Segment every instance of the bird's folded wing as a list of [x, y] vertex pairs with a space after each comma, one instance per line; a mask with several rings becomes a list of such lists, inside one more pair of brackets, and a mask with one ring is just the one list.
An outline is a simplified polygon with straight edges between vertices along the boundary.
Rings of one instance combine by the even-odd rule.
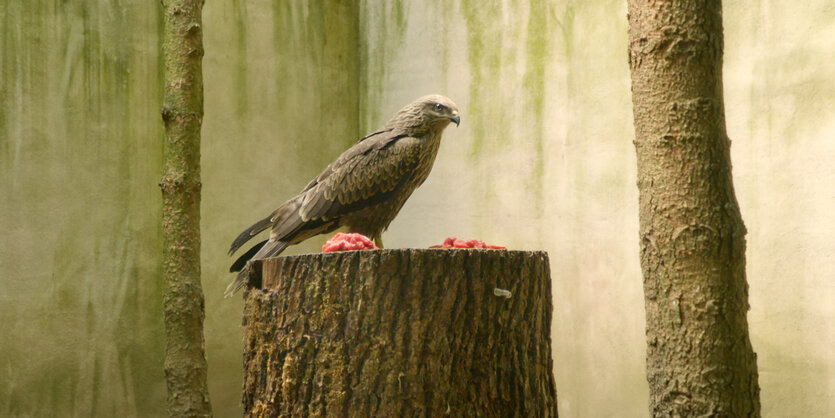
[[333, 219], [381, 202], [394, 196], [400, 186], [408, 182], [419, 162], [420, 156], [420, 140], [409, 136], [389, 137], [381, 136], [377, 138], [369, 138], [359, 144], [366, 145], [358, 152], [342, 156], [306, 188], [299, 212], [303, 221]]

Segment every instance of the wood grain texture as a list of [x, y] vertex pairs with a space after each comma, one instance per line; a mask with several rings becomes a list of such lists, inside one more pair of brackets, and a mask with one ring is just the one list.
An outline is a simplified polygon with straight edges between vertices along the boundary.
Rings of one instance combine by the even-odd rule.
[[[244, 378], [243, 403], [246, 416], [557, 416], [556, 398], [550, 340], [552, 306], [548, 256], [543, 252], [472, 250], [418, 250], [408, 249], [316, 254], [267, 259], [260, 263], [265, 288], [248, 287], [245, 297]], [[495, 295], [496, 288], [511, 291], [511, 298]]]

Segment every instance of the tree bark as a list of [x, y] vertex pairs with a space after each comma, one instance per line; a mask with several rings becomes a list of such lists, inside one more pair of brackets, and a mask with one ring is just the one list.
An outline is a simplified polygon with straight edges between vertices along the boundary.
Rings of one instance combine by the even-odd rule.
[[166, 340], [165, 369], [168, 393], [168, 412], [170, 416], [212, 416], [206, 379], [207, 375], [203, 333], [204, 299], [200, 279], [200, 130], [203, 114], [203, 94], [201, 62], [203, 55], [201, 17], [203, 0], [163, 0], [164, 31], [163, 50], [165, 67], [164, 103], [161, 112], [165, 127], [164, 175], [160, 183], [163, 199], [164, 281], [164, 316]]
[[729, 140], [726, 133], [722, 85], [723, 28], [720, 1], [667, 1], [629, 0], [629, 57], [631, 71], [639, 188], [641, 264], [644, 278], [648, 346], [647, 371], [650, 388], [650, 409], [653, 416], [709, 416], [758, 417], [760, 413], [756, 360], [748, 335], [747, 319], [748, 301], [745, 271], [745, 230], [732, 185]]
[[550, 342], [552, 308], [548, 258], [545, 252], [470, 250], [385, 250], [304, 255], [267, 259], [257, 265], [253, 277], [256, 288], [246, 290], [244, 324], [245, 328], [243, 404], [246, 416], [484, 416], [557, 417], [557, 411]]

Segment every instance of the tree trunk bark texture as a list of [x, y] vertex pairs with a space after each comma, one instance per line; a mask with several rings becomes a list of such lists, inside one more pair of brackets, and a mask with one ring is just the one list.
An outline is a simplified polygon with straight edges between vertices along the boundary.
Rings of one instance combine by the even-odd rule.
[[201, 63], [203, 55], [201, 18], [203, 0], [163, 0], [164, 29], [163, 52], [165, 67], [164, 103], [161, 112], [165, 127], [164, 173], [160, 185], [163, 197], [164, 281], [164, 318], [166, 339], [165, 370], [168, 393], [168, 412], [170, 416], [212, 416], [207, 385], [207, 364], [204, 353], [203, 321], [204, 317], [204, 299], [200, 278], [200, 131], [203, 114], [203, 92]]
[[550, 342], [552, 308], [548, 258], [545, 252], [478, 250], [418, 250], [406, 249], [318, 254], [272, 258], [257, 264], [251, 282], [264, 281], [245, 291], [244, 402], [246, 416], [447, 416], [557, 417], [557, 411]]
[[749, 339], [747, 321], [748, 300], [745, 270], [745, 230], [732, 184], [729, 140], [726, 133], [722, 85], [723, 28], [720, 1], [669, 1], [629, 0], [629, 57], [631, 72], [638, 172], [641, 260], [644, 282], [648, 347], [647, 370], [650, 389], [650, 409], [653, 416], [708, 416], [755, 417], [760, 415], [760, 408], [756, 358]]

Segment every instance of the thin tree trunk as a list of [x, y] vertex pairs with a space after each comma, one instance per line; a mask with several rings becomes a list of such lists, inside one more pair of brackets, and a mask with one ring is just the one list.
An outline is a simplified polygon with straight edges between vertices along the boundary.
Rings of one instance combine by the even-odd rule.
[[550, 338], [552, 309], [548, 257], [542, 252], [471, 250], [385, 250], [379, 251], [319, 254], [268, 259], [256, 265], [256, 282], [263, 276], [264, 290], [248, 288], [245, 298], [244, 390], [243, 401], [246, 416], [410, 416], [557, 417]]
[[165, 82], [162, 115], [165, 126], [164, 174], [160, 184], [163, 196], [164, 281], [164, 316], [166, 339], [165, 370], [168, 392], [168, 411], [170, 416], [212, 416], [207, 385], [207, 365], [204, 352], [203, 321], [204, 317], [204, 299], [200, 279], [200, 132], [203, 114], [203, 94], [201, 62], [203, 57], [201, 13], [203, 0], [164, 0], [164, 31], [163, 52], [165, 64]]
[[640, 200], [640, 242], [646, 306], [648, 350], [647, 371], [650, 388], [650, 409], [653, 416], [706, 416], [757, 417], [760, 411], [756, 358], [749, 340], [747, 321], [748, 300], [745, 270], [745, 229], [733, 189], [729, 147], [725, 124], [722, 84], [723, 29], [720, 1], [669, 1], [629, 0], [629, 55], [631, 71]]

